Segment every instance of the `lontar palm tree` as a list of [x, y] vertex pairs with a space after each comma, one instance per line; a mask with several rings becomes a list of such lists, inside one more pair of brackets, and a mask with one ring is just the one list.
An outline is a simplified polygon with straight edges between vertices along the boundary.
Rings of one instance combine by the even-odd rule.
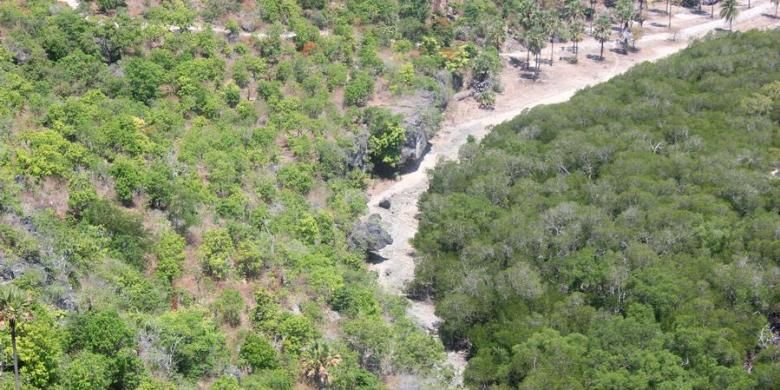
[[31, 315], [29, 301], [23, 292], [13, 285], [0, 286], [0, 324], [7, 325], [10, 331], [11, 338], [14, 369], [15, 385], [16, 390], [20, 390], [20, 383], [18, 357], [16, 341], [17, 335], [17, 326], [20, 322], [28, 320]]
[[328, 386], [330, 379], [329, 369], [338, 365], [341, 363], [341, 356], [332, 352], [327, 344], [322, 342], [316, 341], [309, 349], [305, 351], [301, 363], [303, 371], [304, 380], [315, 385], [319, 389], [323, 389]]
[[737, 0], [725, 0], [722, 5], [722, 7], [720, 11], [720, 15], [722, 19], [726, 20], [729, 24], [729, 30], [733, 32], [733, 21], [737, 16], [739, 12], [738, 7]]
[[604, 59], [603, 53], [604, 43], [605, 41], [609, 40], [611, 33], [611, 25], [609, 17], [606, 15], [601, 15], [597, 20], [593, 35], [600, 43], [600, 59]]

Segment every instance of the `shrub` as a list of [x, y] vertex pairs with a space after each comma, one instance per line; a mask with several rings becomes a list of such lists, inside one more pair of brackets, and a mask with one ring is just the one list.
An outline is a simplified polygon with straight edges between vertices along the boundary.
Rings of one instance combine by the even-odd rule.
[[120, 318], [116, 311], [106, 310], [92, 310], [75, 318], [70, 325], [70, 345], [72, 350], [85, 350], [96, 353], [112, 356], [123, 347], [134, 345], [134, 334], [128, 327], [124, 320]]
[[209, 275], [218, 279], [222, 279], [226, 278], [231, 267], [231, 262], [234, 251], [232, 240], [227, 229], [220, 228], [209, 231], [204, 234], [203, 243], [199, 249], [199, 253], [201, 260], [204, 272]]
[[254, 371], [263, 369], [276, 368], [278, 364], [276, 351], [265, 338], [254, 333], [250, 333], [245, 340], [240, 349], [239, 353], [239, 357], [241, 364], [250, 368]]
[[88, 352], [82, 352], [73, 359], [63, 371], [63, 376], [62, 381], [64, 388], [76, 390], [84, 390], [107, 389], [112, 382], [111, 375], [111, 363], [108, 357], [101, 355]]
[[361, 107], [365, 106], [372, 95], [374, 90], [374, 83], [372, 78], [366, 73], [361, 72], [356, 74], [348, 83], [345, 90], [345, 103], [348, 105]]
[[156, 257], [157, 263], [155, 271], [157, 275], [170, 284], [182, 273], [182, 266], [185, 259], [184, 249], [185, 247], [185, 242], [183, 238], [174, 232], [165, 230], [161, 235], [159, 240], [153, 250]]
[[197, 309], [185, 309], [174, 312], [167, 312], [160, 316], [154, 323], [150, 324], [149, 332], [157, 335], [157, 344], [164, 350], [171, 351], [176, 371], [188, 378], [198, 378], [206, 374], [212, 373], [227, 356], [224, 346], [224, 337], [220, 332], [207, 314]]
[[309, 192], [313, 184], [313, 166], [306, 164], [296, 163], [283, 166], [277, 173], [277, 178], [282, 187], [292, 190], [300, 194], [305, 194]]
[[218, 320], [222, 323], [227, 324], [233, 327], [240, 325], [241, 315], [245, 307], [244, 302], [239, 292], [233, 289], [227, 289], [222, 292], [220, 296], [216, 299], [212, 305], [212, 310], [215, 314]]

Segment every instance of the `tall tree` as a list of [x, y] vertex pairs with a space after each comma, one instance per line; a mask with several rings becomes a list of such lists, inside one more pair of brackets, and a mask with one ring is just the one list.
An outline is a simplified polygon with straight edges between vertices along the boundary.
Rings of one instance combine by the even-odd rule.
[[17, 337], [17, 327], [20, 321], [27, 321], [31, 316], [30, 305], [28, 297], [20, 290], [11, 284], [0, 287], [0, 324], [7, 324], [10, 331], [12, 348], [12, 354], [14, 367], [15, 387], [16, 390], [20, 389], [20, 383], [17, 345], [16, 341]]
[[611, 34], [611, 25], [609, 15], [603, 14], [598, 17], [594, 30], [593, 35], [600, 43], [600, 59], [604, 59], [603, 53], [604, 43], [606, 41], [610, 38]]
[[737, 0], [724, 0], [720, 13], [721, 18], [729, 23], [729, 30], [733, 32], [733, 21], [737, 16], [739, 12], [738, 7]]
[[575, 54], [575, 60], [578, 59], [578, 49], [579, 42], [583, 41], [585, 29], [585, 24], [581, 18], [576, 18], [571, 22], [569, 26], [569, 30], [570, 38], [573, 43], [573, 47]]

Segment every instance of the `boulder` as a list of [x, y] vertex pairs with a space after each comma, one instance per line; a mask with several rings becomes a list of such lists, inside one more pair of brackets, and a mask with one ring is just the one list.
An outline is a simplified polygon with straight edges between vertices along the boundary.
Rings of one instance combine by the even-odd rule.
[[349, 170], [357, 169], [364, 172], [368, 170], [368, 165], [370, 160], [368, 143], [369, 139], [369, 134], [365, 132], [356, 135], [353, 140], [353, 149], [347, 153], [347, 166]]
[[248, 19], [243, 19], [239, 21], [239, 25], [242, 30], [246, 32], [254, 32], [256, 29], [256, 24], [254, 20], [250, 19], [246, 18]]
[[385, 198], [386, 199], [382, 199], [378, 204], [379, 207], [386, 209], [390, 209], [391, 205], [391, 201], [390, 200]]
[[22, 65], [28, 62], [32, 59], [32, 55], [30, 50], [26, 48], [20, 46], [15, 43], [12, 43], [7, 46], [7, 48], [12, 55], [12, 59], [14, 63], [18, 65]]
[[348, 239], [350, 248], [354, 250], [359, 249], [367, 252], [378, 251], [393, 242], [391, 235], [381, 226], [381, 218], [378, 214], [373, 214], [364, 220], [356, 222]]

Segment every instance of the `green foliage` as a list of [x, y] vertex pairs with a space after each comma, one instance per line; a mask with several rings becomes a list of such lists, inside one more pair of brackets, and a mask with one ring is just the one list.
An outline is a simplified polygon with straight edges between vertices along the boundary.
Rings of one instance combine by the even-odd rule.
[[367, 126], [370, 134], [369, 141], [369, 152], [374, 163], [395, 167], [400, 160], [401, 149], [406, 139], [406, 132], [401, 123], [401, 116], [392, 114], [388, 109], [376, 108], [369, 108], [364, 112], [366, 126]]
[[141, 218], [137, 215], [126, 212], [115, 207], [105, 200], [97, 200], [88, 206], [82, 214], [82, 219], [90, 224], [101, 227], [108, 232], [110, 239], [109, 247], [113, 256], [139, 268], [144, 266], [144, 254], [148, 246], [148, 242]]
[[215, 317], [222, 323], [234, 327], [240, 325], [241, 319], [241, 314], [245, 308], [245, 304], [238, 290], [226, 289], [220, 295], [212, 304], [212, 310], [215, 314]]
[[19, 163], [24, 171], [33, 177], [56, 176], [67, 177], [73, 169], [87, 162], [88, 155], [86, 150], [82, 145], [70, 142], [56, 132], [49, 130], [30, 132], [25, 136], [29, 149], [18, 149], [17, 156]]
[[250, 333], [244, 341], [239, 352], [239, 358], [242, 364], [252, 369], [253, 371], [276, 368], [278, 364], [276, 350], [268, 342], [265, 338], [254, 333]]
[[158, 334], [159, 338], [158, 342], [161, 347], [171, 351], [177, 372], [189, 378], [197, 378], [215, 371], [219, 366], [225, 357], [224, 338], [205, 312], [195, 309], [186, 309], [173, 312], [169, 312], [162, 315], [148, 327], [150, 332]]
[[331, 300], [331, 304], [333, 308], [341, 313], [352, 316], [363, 315], [376, 315], [381, 311], [378, 303], [374, 297], [373, 291], [359, 286], [350, 285], [344, 286], [337, 290]]
[[[433, 295], [444, 323], [439, 332], [444, 342], [455, 347], [469, 345], [473, 354], [465, 373], [466, 385], [477, 388], [638, 388], [755, 387], [758, 380], [743, 369], [744, 356], [756, 350], [756, 335], [772, 315], [775, 257], [759, 241], [768, 231], [762, 226], [777, 225], [778, 187], [770, 182], [771, 148], [777, 141], [778, 121], [770, 119], [769, 87], [780, 78], [775, 62], [780, 59], [779, 32], [753, 32], [706, 40], [660, 63], [642, 65], [607, 83], [580, 92], [567, 103], [536, 108], [497, 127], [478, 145], [469, 142], [461, 152], [461, 162], [443, 162], [432, 174], [429, 189], [420, 202], [420, 226], [413, 243], [421, 257], [410, 292], [422, 296]], [[388, 349], [380, 323], [344, 326], [351, 340], [378, 357]], [[735, 150], [748, 152], [753, 162], [734, 160]], [[370, 363], [381, 367], [381, 359]]]
[[181, 275], [183, 265], [185, 258], [184, 250], [186, 244], [183, 238], [174, 232], [166, 230], [161, 234], [159, 239], [153, 248], [153, 252], [156, 257], [156, 266], [155, 270], [156, 274], [170, 284], [174, 280]]
[[282, 187], [292, 190], [301, 194], [305, 194], [309, 192], [313, 184], [313, 167], [307, 164], [303, 164], [298, 163], [284, 166], [277, 173], [277, 178]]
[[74, 350], [86, 350], [95, 353], [111, 356], [124, 347], [132, 345], [134, 341], [134, 334], [127, 326], [123, 319], [114, 311], [93, 311], [88, 312], [73, 319], [70, 325], [70, 348]]
[[111, 383], [111, 371], [110, 360], [105, 356], [88, 352], [82, 352], [73, 359], [63, 371], [64, 375], [62, 381], [63, 385], [69, 389], [82, 390], [103, 389], [108, 388]]
[[160, 85], [164, 83], [165, 70], [159, 65], [153, 62], [139, 58], [134, 58], [129, 61], [125, 67], [125, 76], [127, 79], [130, 95], [137, 100], [148, 103], [159, 95], [159, 91]]
[[345, 91], [345, 104], [352, 106], [356, 106], [361, 107], [365, 106], [373, 94], [374, 90], [374, 82], [370, 75], [366, 73], [358, 73], [347, 83]]
[[222, 279], [226, 278], [231, 268], [232, 258], [234, 251], [232, 240], [227, 229], [221, 228], [209, 231], [204, 234], [203, 241], [199, 250], [199, 254], [204, 272], [209, 275], [217, 279]]

